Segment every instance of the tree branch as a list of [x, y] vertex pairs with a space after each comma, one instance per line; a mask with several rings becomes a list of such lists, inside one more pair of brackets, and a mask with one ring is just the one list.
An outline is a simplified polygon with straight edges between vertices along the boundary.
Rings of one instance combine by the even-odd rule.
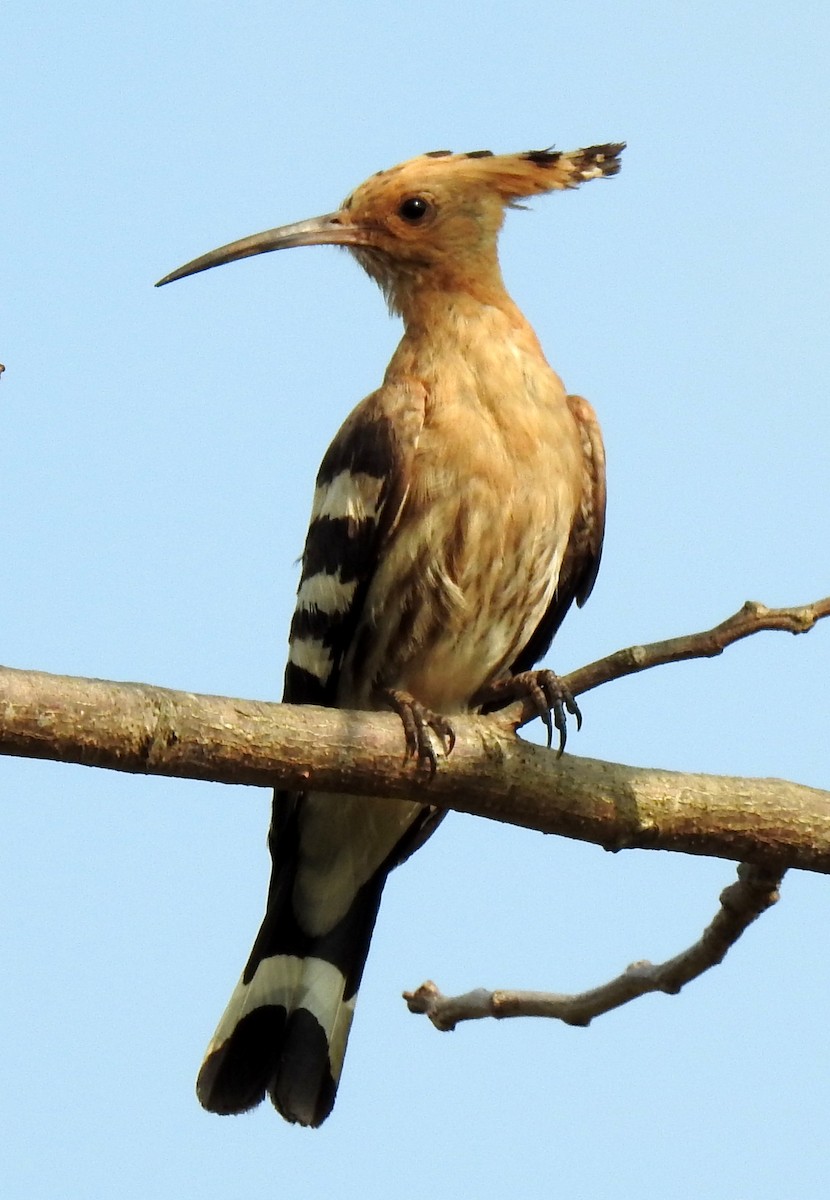
[[749, 925], [777, 900], [783, 872], [743, 863], [738, 870], [738, 880], [721, 893], [719, 911], [697, 942], [670, 960], [657, 965], [644, 961], [634, 963], [614, 979], [599, 987], [573, 995], [531, 991], [478, 989], [453, 997], [444, 996], [433, 982], [427, 981], [415, 991], [402, 993], [410, 1011], [427, 1015], [436, 1028], [443, 1031], [453, 1030], [459, 1022], [490, 1017], [499, 1019], [524, 1016], [555, 1018], [573, 1026], [586, 1026], [596, 1017], [651, 992], [678, 993], [684, 985], [719, 963]]
[[[123, 771], [241, 784], [396, 797], [449, 808], [596, 843], [607, 848], [658, 848], [830, 872], [830, 793], [780, 780], [739, 779], [650, 769], [556, 754], [515, 737], [516, 727], [534, 714], [519, 705], [487, 717], [453, 717], [457, 746], [430, 781], [404, 754], [399, 719], [393, 715], [284, 705], [190, 694], [139, 684], [106, 682], [0, 668], [0, 753], [77, 763]], [[801, 608], [772, 610], [752, 603], [711, 631], [622, 651], [565, 677], [575, 695], [621, 676], [667, 662], [719, 653], [731, 642], [768, 628], [803, 633], [830, 613], [830, 598]]]

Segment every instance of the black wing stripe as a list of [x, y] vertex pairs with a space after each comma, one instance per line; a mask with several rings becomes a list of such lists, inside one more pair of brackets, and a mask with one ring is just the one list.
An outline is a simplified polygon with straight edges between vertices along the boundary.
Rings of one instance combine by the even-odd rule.
[[373, 566], [376, 550], [377, 514], [359, 520], [344, 516], [339, 517], [319, 516], [312, 520], [308, 534], [303, 559], [303, 570], [300, 587], [318, 575], [337, 576], [341, 584], [348, 584], [363, 577]]
[[323, 459], [317, 477], [318, 488], [329, 484], [343, 471], [362, 474], [384, 481], [388, 480], [396, 439], [394, 426], [389, 418], [375, 413], [370, 420], [356, 421], [360, 410], [356, 410], [342, 428], [341, 433], [330, 446]]
[[284, 700], [289, 703], [318, 705], [325, 706], [330, 704], [330, 691], [326, 680], [322, 680], [303, 667], [289, 661], [286, 668], [284, 683]]

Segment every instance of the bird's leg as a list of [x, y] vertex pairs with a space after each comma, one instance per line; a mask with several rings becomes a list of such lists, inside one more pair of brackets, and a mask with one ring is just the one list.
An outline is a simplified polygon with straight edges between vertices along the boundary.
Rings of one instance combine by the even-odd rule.
[[450, 755], [455, 743], [455, 731], [447, 718], [428, 709], [408, 692], [392, 688], [379, 688], [377, 696], [400, 717], [405, 735], [407, 756], [416, 758], [419, 766], [425, 765], [432, 777], [437, 769], [437, 760], [430, 731], [434, 732], [442, 741], [445, 755]]
[[558, 756], [562, 755], [566, 742], [566, 714], [570, 714], [576, 718], [577, 731], [581, 728], [582, 715], [574, 697], [555, 673], [547, 669], [526, 671], [498, 681], [479, 692], [475, 698], [476, 704], [490, 709], [499, 708], [515, 700], [530, 700], [547, 729], [547, 745], [551, 747], [554, 726], [559, 734]]

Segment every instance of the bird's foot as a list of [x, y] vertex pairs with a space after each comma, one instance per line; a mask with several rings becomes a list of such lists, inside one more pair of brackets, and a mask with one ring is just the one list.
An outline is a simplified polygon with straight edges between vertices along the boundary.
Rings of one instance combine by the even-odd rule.
[[455, 733], [452, 725], [447, 718], [428, 709], [409, 693], [398, 689], [385, 688], [380, 690], [379, 696], [400, 718], [403, 726], [406, 743], [407, 757], [416, 757], [418, 765], [426, 767], [431, 778], [437, 770], [437, 759], [431, 734], [435, 733], [441, 740], [445, 756], [451, 753], [455, 743]]
[[511, 677], [498, 681], [482, 691], [476, 698], [476, 702], [491, 709], [502, 707], [515, 700], [529, 700], [547, 728], [547, 747], [552, 745], [554, 726], [558, 732], [559, 742], [557, 754], [561, 757], [565, 747], [567, 732], [567, 713], [575, 717], [577, 730], [581, 729], [582, 715], [573, 695], [553, 671], [543, 669], [525, 671]]

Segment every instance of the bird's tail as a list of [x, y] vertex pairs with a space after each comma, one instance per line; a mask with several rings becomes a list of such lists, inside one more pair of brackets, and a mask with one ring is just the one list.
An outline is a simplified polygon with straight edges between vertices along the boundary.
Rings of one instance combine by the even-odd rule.
[[275, 796], [269, 844], [273, 865], [265, 916], [244, 971], [206, 1053], [197, 1082], [197, 1095], [204, 1108], [220, 1114], [240, 1113], [257, 1105], [267, 1094], [286, 1120], [316, 1127], [329, 1115], [334, 1103], [356, 999], [387, 874], [427, 838], [443, 814], [410, 802], [350, 796], [333, 797], [277, 792]]
[[386, 875], [383, 871], [358, 890], [345, 916], [333, 929], [313, 939], [301, 934], [287, 909], [285, 893], [270, 896], [267, 912], [247, 965], [208, 1048], [197, 1081], [197, 1095], [204, 1109], [221, 1114], [241, 1113], [257, 1105], [268, 1094], [276, 1108], [287, 1120], [309, 1126], [317, 1126], [332, 1112], [359, 986]]

